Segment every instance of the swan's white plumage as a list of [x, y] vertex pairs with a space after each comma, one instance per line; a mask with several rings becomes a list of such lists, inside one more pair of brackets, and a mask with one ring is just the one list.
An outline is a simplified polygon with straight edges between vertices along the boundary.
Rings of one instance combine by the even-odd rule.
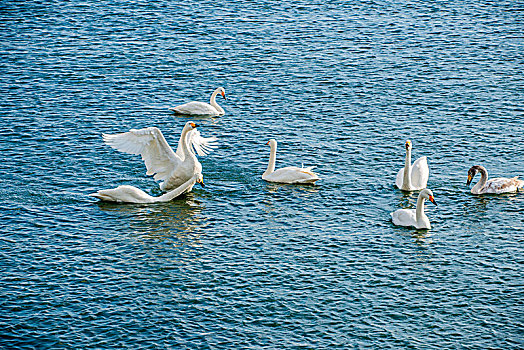
[[117, 188], [104, 190], [100, 190], [89, 195], [101, 200], [105, 201], [123, 203], [147, 203], [166, 202], [171, 200], [186, 192], [190, 192], [196, 182], [203, 184], [203, 178], [201, 174], [195, 174], [193, 177], [180, 186], [160, 196], [156, 197], [151, 196], [138, 188], [133, 186], [125, 185], [118, 186]]
[[178, 114], [189, 115], [196, 115], [217, 116], [225, 114], [225, 110], [216, 103], [216, 97], [219, 93], [225, 98], [225, 88], [220, 87], [215, 90], [211, 96], [209, 105], [208, 103], [195, 101], [187, 103], [174, 107], [170, 108], [170, 110]]
[[[426, 188], [429, 177], [429, 169], [426, 156], [423, 156], [417, 159], [412, 165], [410, 164], [411, 156], [411, 148], [412, 150], [411, 142], [408, 140], [406, 143], [406, 157], [405, 166], [398, 171], [395, 182], [397, 187], [400, 189], [409, 191], [420, 190]], [[407, 183], [403, 183], [407, 180], [404, 175], [406, 171], [410, 171], [411, 176], [409, 176]]]
[[414, 223], [416, 223], [416, 209], [398, 209], [398, 210], [392, 213], [391, 212], [392, 220], [393, 224], [401, 226], [414, 226]]
[[293, 184], [313, 184], [320, 179], [312, 170], [314, 167], [301, 168], [293, 166], [282, 168], [275, 170], [277, 144], [276, 140], [272, 139], [267, 143], [270, 145], [270, 158], [267, 169], [262, 176], [263, 180], [270, 182]]
[[216, 138], [213, 137], [207, 138], [202, 137], [193, 122], [190, 121], [185, 124], [181, 134], [176, 152], [170, 147], [160, 130], [155, 127], [150, 127], [138, 130], [134, 129], [127, 132], [113, 135], [103, 134], [103, 138], [106, 144], [120, 151], [141, 156], [146, 166], [146, 175], [153, 175], [155, 180], [162, 181], [159, 187], [163, 190], [171, 190], [181, 185], [195, 174], [202, 172], [202, 166], [195, 156], [195, 152], [201, 155], [205, 155], [216, 147]]
[[393, 212], [391, 214], [393, 224], [401, 226], [412, 227], [419, 229], [430, 229], [431, 227], [430, 221], [424, 212], [424, 201], [428, 199], [435, 204], [433, 194], [431, 190], [427, 189], [423, 189], [419, 194], [417, 201], [416, 209], [400, 209]]
[[313, 183], [321, 179], [311, 170], [315, 167], [302, 168], [292, 166], [281, 168], [276, 170], [270, 174], [263, 177], [263, 179], [270, 182], [289, 183], [295, 183], [302, 184]]

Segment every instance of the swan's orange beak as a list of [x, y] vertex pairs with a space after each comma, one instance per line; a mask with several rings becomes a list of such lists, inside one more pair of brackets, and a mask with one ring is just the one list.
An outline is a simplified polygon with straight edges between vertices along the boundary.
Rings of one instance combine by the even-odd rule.
[[191, 122], [190, 124], [192, 127], [193, 128], [197, 128], [197, 125], [195, 123]]
[[267, 145], [269, 145], [269, 141], [270, 142], [269, 140], [266, 144]]
[[436, 202], [435, 201], [434, 197], [433, 196], [429, 196], [429, 200], [435, 205], [438, 206]]
[[226, 95], [225, 97], [225, 92], [223, 91], [221, 91], [221, 94], [224, 99], [227, 100]]
[[473, 178], [469, 173], [468, 175], [467, 182], [467, 186], [469, 186]]

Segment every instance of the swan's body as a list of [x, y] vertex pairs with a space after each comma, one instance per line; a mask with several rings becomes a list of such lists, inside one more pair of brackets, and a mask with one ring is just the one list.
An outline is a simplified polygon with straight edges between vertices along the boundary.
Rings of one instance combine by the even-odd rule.
[[281, 168], [275, 171], [277, 144], [276, 140], [272, 139], [268, 142], [270, 146], [270, 157], [267, 170], [262, 174], [262, 179], [271, 182], [294, 184], [312, 184], [321, 179], [316, 174], [312, 172], [313, 167], [303, 168], [293, 167], [295, 166]]
[[225, 88], [220, 87], [215, 90], [211, 96], [209, 105], [208, 103], [195, 101], [183, 104], [169, 109], [177, 114], [190, 115], [198, 115], [215, 116], [224, 115], [225, 113], [224, 109], [217, 104], [216, 100], [216, 96], [220, 93], [225, 100]]
[[124, 203], [148, 203], [165, 202], [170, 201], [182, 194], [191, 191], [195, 183], [199, 183], [203, 185], [203, 177], [199, 172], [180, 186], [158, 197], [154, 197], [149, 195], [143, 191], [133, 186], [125, 185], [118, 186], [117, 188], [97, 191], [98, 192], [89, 195], [104, 201]]
[[405, 145], [406, 149], [406, 153], [405, 166], [397, 172], [396, 185], [399, 189], [406, 191], [411, 191], [424, 189], [427, 185], [429, 174], [429, 168], [427, 162], [427, 157], [425, 156], [418, 158], [411, 166], [411, 153], [412, 145], [410, 141], [408, 140]]
[[484, 167], [480, 166], [474, 166], [469, 169], [468, 173], [468, 177], [467, 184], [469, 186], [477, 172], [480, 172], [481, 176], [480, 180], [477, 183], [471, 190], [471, 194], [497, 194], [517, 192], [524, 187], [524, 181], [517, 178], [519, 177], [509, 178], [498, 178], [488, 179], [488, 175], [487, 171]]
[[103, 134], [103, 137], [106, 144], [120, 151], [141, 156], [146, 166], [147, 171], [146, 175], [154, 175], [154, 179], [162, 182], [159, 187], [164, 191], [172, 190], [180, 186], [195, 175], [202, 172], [202, 167], [195, 155], [195, 151], [200, 155], [206, 155], [215, 145], [216, 137], [206, 138], [201, 137], [193, 122], [187, 122], [183, 128], [176, 152], [170, 147], [160, 130], [155, 127], [150, 127], [138, 130], [134, 129], [124, 133], [111, 135]]
[[429, 200], [436, 205], [433, 195], [432, 191], [428, 189], [423, 189], [419, 194], [416, 205], [416, 209], [400, 209], [393, 212], [391, 214], [393, 224], [401, 226], [412, 226], [418, 229], [431, 229], [430, 221], [424, 212], [424, 203], [427, 198]]

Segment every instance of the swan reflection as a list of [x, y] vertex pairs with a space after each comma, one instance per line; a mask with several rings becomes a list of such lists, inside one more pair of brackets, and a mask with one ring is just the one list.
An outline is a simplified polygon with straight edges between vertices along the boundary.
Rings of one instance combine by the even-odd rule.
[[200, 236], [207, 225], [207, 218], [203, 215], [204, 205], [196, 198], [194, 193], [190, 192], [170, 202], [150, 204], [120, 204], [104, 202], [97, 202], [98, 207], [104, 211], [129, 218], [129, 231], [135, 235], [144, 239], [167, 240], [171, 240], [174, 245], [178, 247], [186, 246], [195, 247], [201, 247]]

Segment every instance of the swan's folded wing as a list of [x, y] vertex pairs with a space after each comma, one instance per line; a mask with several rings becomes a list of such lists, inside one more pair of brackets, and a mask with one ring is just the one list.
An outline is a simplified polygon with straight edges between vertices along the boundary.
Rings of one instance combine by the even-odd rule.
[[147, 171], [146, 175], [154, 175], [154, 180], [161, 180], [165, 181], [182, 161], [180, 157], [176, 155], [167, 142], [159, 129], [155, 127], [149, 127], [140, 130], [133, 129], [128, 132], [117, 134], [103, 134], [103, 138], [105, 143], [113, 148], [126, 153], [140, 155], [146, 166]]
[[397, 174], [396, 179], [396, 185], [399, 189], [402, 188], [404, 172], [404, 168], [401, 168]]
[[[188, 142], [189, 146], [192, 151], [200, 156], [204, 156], [208, 154], [217, 147], [217, 137], [202, 137], [200, 133], [197, 129], [194, 129], [189, 132], [188, 136]], [[182, 159], [183, 155], [181, 144], [182, 140], [180, 139], [176, 154], [177, 153]]]
[[519, 187], [522, 187], [523, 185], [521, 180], [518, 180], [518, 176], [513, 178], [493, 178], [487, 181], [485, 188], [486, 193], [507, 193], [514, 192], [518, 191]]
[[424, 156], [419, 158], [413, 163], [411, 175], [411, 181], [413, 186], [418, 189], [422, 189], [426, 187], [428, 182], [429, 174], [429, 168], [427, 162], [427, 158], [428, 157]]
[[174, 112], [179, 114], [196, 115], [218, 115], [218, 111], [214, 107], [207, 103], [203, 102], [194, 101], [185, 104], [170, 108], [169, 109]]
[[392, 222], [396, 225], [405, 226], [410, 226], [414, 225], [416, 221], [416, 217], [415, 210], [411, 209], [399, 209], [394, 212], [391, 213], [392, 218]]

